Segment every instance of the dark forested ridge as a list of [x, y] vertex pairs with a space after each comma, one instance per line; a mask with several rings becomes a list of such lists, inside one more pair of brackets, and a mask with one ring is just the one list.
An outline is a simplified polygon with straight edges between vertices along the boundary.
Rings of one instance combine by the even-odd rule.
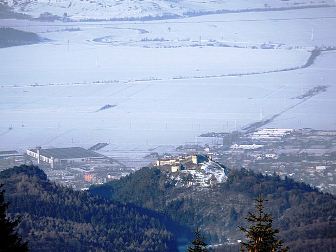
[[[200, 189], [196, 187], [175, 187], [167, 173], [154, 168], [144, 168], [122, 179], [99, 186], [92, 187], [89, 192], [80, 192], [51, 183], [43, 171], [33, 166], [22, 166], [0, 172], [0, 183], [4, 184], [6, 200], [10, 202], [9, 211], [11, 215], [20, 214], [22, 218], [19, 228], [20, 235], [29, 242], [29, 247], [34, 251], [142, 251], [176, 251], [178, 234], [170, 218], [188, 228], [200, 227], [201, 233], [205, 235], [207, 244], [224, 243], [228, 237], [232, 242], [243, 237], [237, 226], [247, 226], [244, 218], [254, 207], [254, 200], [261, 191], [266, 200], [265, 209], [272, 214], [275, 228], [279, 228], [281, 237], [292, 251], [334, 251], [336, 247], [336, 196], [322, 193], [306, 184], [296, 182], [290, 179], [282, 179], [276, 176], [265, 176], [244, 170], [230, 170], [227, 182], [208, 188]], [[229, 248], [216, 247], [216, 251], [239, 251], [233, 246]], [[96, 197], [92, 193], [106, 198]]]
[[4, 28], [0, 27], [0, 48], [14, 46], [32, 44], [40, 42], [41, 40], [37, 34], [29, 32], [22, 31], [11, 28]]
[[322, 193], [306, 184], [297, 182], [287, 178], [283, 179], [277, 176], [266, 176], [245, 170], [230, 170], [227, 182], [211, 188], [198, 189], [194, 187], [184, 188], [176, 188], [171, 182], [166, 173], [154, 168], [144, 168], [126, 177], [100, 186], [91, 187], [90, 191], [97, 195], [122, 202], [129, 202], [158, 211], [167, 215], [176, 221], [189, 227], [200, 227], [202, 232], [207, 235], [207, 240], [213, 243], [224, 243], [228, 237], [233, 240], [242, 239], [243, 235], [236, 226], [247, 225], [244, 218], [254, 208], [254, 199], [261, 193], [266, 198], [265, 208], [272, 214], [275, 227], [280, 229], [280, 236], [290, 248], [290, 251], [336, 251], [336, 199], [333, 195]]
[[0, 172], [0, 183], [4, 184], [6, 202], [10, 203], [8, 211], [11, 215], [19, 214], [22, 218], [19, 228], [19, 232], [23, 239], [27, 240], [32, 251], [176, 251], [176, 244], [174, 236], [165, 226], [159, 215], [152, 211], [127, 204], [113, 202], [95, 197], [86, 192], [80, 192], [51, 183], [43, 171], [33, 166], [20, 166]]

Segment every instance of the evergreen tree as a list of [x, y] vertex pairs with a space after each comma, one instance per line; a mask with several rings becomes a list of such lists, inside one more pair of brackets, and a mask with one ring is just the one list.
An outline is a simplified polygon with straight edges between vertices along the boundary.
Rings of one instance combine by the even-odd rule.
[[273, 229], [272, 224], [273, 219], [271, 215], [264, 212], [264, 200], [262, 196], [258, 196], [256, 200], [256, 213], [248, 213], [247, 221], [251, 223], [251, 226], [247, 229], [243, 227], [239, 227], [241, 231], [245, 233], [248, 242], [241, 242], [241, 251], [256, 252], [284, 252], [288, 251], [288, 247], [283, 248], [283, 241], [279, 240], [276, 236], [279, 232], [277, 229]]
[[5, 202], [4, 197], [4, 192], [2, 189], [2, 185], [0, 185], [0, 252], [11, 251], [15, 251], [19, 252], [28, 251], [28, 248], [27, 243], [23, 242], [15, 230], [16, 227], [19, 223], [19, 218], [17, 218], [13, 220], [7, 217], [6, 214], [7, 209], [9, 204]]
[[196, 228], [195, 235], [195, 237], [193, 241], [192, 240], [192, 244], [191, 248], [189, 245], [187, 252], [207, 252], [208, 250], [206, 248], [207, 244], [204, 242], [203, 238], [200, 233], [199, 228]]

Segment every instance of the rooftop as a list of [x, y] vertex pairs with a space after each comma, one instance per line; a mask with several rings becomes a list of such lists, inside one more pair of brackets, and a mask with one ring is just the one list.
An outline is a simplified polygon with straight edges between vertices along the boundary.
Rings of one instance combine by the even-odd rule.
[[[44, 149], [40, 149], [40, 155], [50, 158], [53, 157], [53, 158], [62, 159], [83, 158], [102, 157], [104, 157], [102, 155], [92, 151], [90, 151], [80, 147], [71, 147], [67, 148], [58, 148]], [[37, 151], [36, 149], [32, 149], [29, 151], [32, 151], [36, 153]]]

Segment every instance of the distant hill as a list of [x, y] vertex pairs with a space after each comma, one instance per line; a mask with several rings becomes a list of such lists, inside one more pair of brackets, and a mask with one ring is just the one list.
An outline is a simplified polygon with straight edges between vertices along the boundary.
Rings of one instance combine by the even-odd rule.
[[215, 0], [211, 1], [171, 0], [135, 0], [131, 1], [127, 0], [114, 1], [102, 0], [85, 0], [81, 1], [63, 0], [54, 1], [36, 0], [6, 0], [8, 6], [13, 8], [16, 12], [30, 15], [36, 18], [54, 18], [76, 20], [141, 20], [162, 19], [186, 17], [209, 14], [248, 11], [261, 11], [278, 10], [298, 8], [335, 6], [334, 0], [303, 0], [299, 1], [291, 0], [260, 0], [256, 1], [246, 0]]
[[22, 19], [28, 19], [29, 17], [28, 15], [20, 13], [14, 12], [12, 8], [11, 8], [3, 1], [4, 2], [0, 2], [0, 19], [7, 19], [11, 18]]
[[0, 48], [14, 46], [32, 44], [40, 42], [41, 40], [37, 34], [29, 32], [22, 31], [11, 28], [1, 28], [0, 26]]
[[127, 204], [112, 202], [92, 196], [86, 192], [80, 192], [51, 183], [44, 172], [35, 166], [20, 166], [0, 172], [0, 183], [4, 184], [6, 201], [10, 201], [9, 212], [12, 216], [18, 214], [23, 217], [19, 228], [19, 233], [24, 239], [28, 240], [31, 251], [159, 251], [177, 251], [175, 237], [165, 226], [169, 221], [152, 211]]
[[169, 174], [154, 168], [144, 168], [117, 181], [110, 182], [106, 184], [90, 188], [91, 193], [122, 202], [127, 202], [158, 211], [169, 216], [176, 221], [189, 227], [199, 226], [207, 238], [208, 242], [221, 244], [226, 242], [228, 237], [232, 242], [243, 238], [237, 227], [239, 225], [247, 225], [244, 218], [249, 211], [253, 211], [254, 200], [261, 191], [267, 200], [266, 207], [274, 217], [274, 226], [280, 229], [280, 234], [292, 251], [336, 251], [336, 198], [332, 195], [322, 193], [306, 184], [297, 182], [287, 178], [283, 179], [277, 176], [265, 176], [245, 170], [229, 170], [227, 181], [211, 188], [189, 187], [176, 187]]

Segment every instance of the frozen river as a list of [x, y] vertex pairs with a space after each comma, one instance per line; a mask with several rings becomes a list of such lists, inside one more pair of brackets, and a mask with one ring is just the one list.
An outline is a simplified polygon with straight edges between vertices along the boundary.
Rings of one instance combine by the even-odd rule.
[[[0, 49], [0, 149], [23, 149], [36, 146], [49, 147], [78, 146], [89, 147], [98, 142], [110, 143], [102, 152], [121, 160], [138, 159], [152, 151], [165, 151], [184, 143], [198, 141], [197, 135], [211, 131], [226, 132], [240, 129], [249, 124], [282, 112], [280, 116], [264, 127], [335, 129], [336, 85], [335, 81], [336, 65], [336, 50], [322, 51], [311, 64], [307, 65], [314, 47], [329, 48], [336, 47], [336, 7], [285, 11], [226, 14], [205, 16], [165, 21], [131, 22], [53, 23], [13, 20], [0, 20], [0, 26], [8, 26], [37, 33], [49, 41], [38, 44]], [[302, 102], [295, 98], [320, 85], [326, 86], [328, 90]]]

